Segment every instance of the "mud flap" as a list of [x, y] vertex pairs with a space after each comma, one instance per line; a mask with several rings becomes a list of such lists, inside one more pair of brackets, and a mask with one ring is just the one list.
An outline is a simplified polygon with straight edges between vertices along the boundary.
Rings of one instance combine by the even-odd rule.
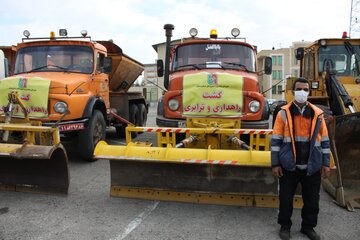
[[336, 168], [332, 170], [329, 178], [323, 180], [323, 188], [334, 197], [337, 203], [351, 211], [355, 208], [360, 208], [360, 144], [359, 140], [360, 132], [360, 112], [336, 117], [332, 121], [328, 121], [328, 127], [332, 154], [335, 162]]
[[0, 144], [0, 189], [8, 191], [31, 192], [55, 194], [67, 194], [69, 185], [69, 180], [68, 161], [66, 152], [63, 146], [60, 144], [56, 146], [41, 146], [35, 145], [27, 146], [15, 144]]

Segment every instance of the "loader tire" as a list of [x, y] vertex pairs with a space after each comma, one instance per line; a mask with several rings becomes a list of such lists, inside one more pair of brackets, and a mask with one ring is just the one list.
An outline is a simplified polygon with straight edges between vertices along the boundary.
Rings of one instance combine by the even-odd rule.
[[105, 139], [106, 127], [106, 125], [103, 114], [98, 110], [94, 110], [93, 114], [90, 120], [89, 119], [89, 123], [88, 127], [79, 133], [79, 141], [81, 150], [80, 155], [81, 158], [85, 160], [91, 162], [96, 160], [93, 157], [94, 148], [99, 141]]

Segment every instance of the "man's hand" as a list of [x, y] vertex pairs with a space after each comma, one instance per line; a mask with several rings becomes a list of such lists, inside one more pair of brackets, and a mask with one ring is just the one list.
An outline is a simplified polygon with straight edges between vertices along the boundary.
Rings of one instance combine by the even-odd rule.
[[322, 169], [322, 175], [325, 179], [326, 178], [330, 176], [330, 168], [326, 166], [323, 166]]
[[272, 171], [274, 175], [275, 176], [279, 178], [283, 176], [283, 174], [281, 166], [275, 166], [277, 167], [273, 167], [272, 170]]

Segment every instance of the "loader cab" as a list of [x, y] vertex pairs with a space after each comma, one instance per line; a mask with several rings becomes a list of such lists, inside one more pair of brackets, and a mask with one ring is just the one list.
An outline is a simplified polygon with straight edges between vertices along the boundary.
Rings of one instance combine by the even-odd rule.
[[[360, 39], [336, 38], [338, 39], [321, 39], [304, 48], [298, 48], [295, 53], [296, 58], [301, 61], [300, 68], [300, 76], [309, 80], [310, 86], [309, 101], [315, 104], [320, 105], [329, 106], [334, 114], [343, 114], [346, 108], [339, 96], [339, 93], [335, 93], [335, 87], [345, 88], [341, 95], [353, 94], [355, 96], [357, 93], [360, 81]], [[290, 78], [287, 82], [286, 99], [291, 102], [292, 99], [291, 88], [294, 78]], [[333, 78], [336, 78], [337, 86], [334, 85]], [[352, 99], [355, 104], [357, 101], [357, 97]], [[346, 90], [348, 93], [343, 92]]]
[[354, 40], [344, 39], [320, 39], [310, 46], [306, 48], [300, 48], [296, 50], [296, 58], [302, 61], [301, 66], [301, 76], [302, 76], [310, 80], [319, 78], [325, 72], [332, 72], [338, 76], [351, 77], [356, 77], [360, 76], [360, 43], [359, 39]]
[[360, 75], [360, 59], [359, 52], [360, 54], [360, 49], [359, 45], [354, 45], [349, 42], [344, 42], [344, 44], [336, 45], [332, 45], [326, 46], [328, 45], [321, 46], [318, 50], [318, 68], [319, 72], [324, 71], [335, 71], [338, 76], [351, 76], [356, 77]]

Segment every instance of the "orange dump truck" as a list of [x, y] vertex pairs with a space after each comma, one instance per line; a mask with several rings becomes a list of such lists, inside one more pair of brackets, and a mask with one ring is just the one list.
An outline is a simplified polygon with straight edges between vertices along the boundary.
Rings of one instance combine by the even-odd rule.
[[[133, 82], [141, 75], [144, 65], [122, 53], [122, 49], [111, 41], [92, 41], [84, 30], [81, 37], [68, 37], [66, 29], [62, 29], [58, 37], [52, 32], [49, 38], [29, 38], [30, 33], [24, 30], [23, 42], [16, 45], [16, 59], [13, 68], [14, 74], [7, 78], [0, 80], [0, 115], [2, 123], [8, 124], [14, 121], [21, 122], [26, 111], [25, 119], [38, 122], [42, 127], [57, 128], [61, 139], [71, 141], [71, 146], [78, 150], [80, 157], [88, 161], [94, 161], [93, 155], [94, 147], [98, 141], [105, 139], [106, 126], [115, 126], [118, 135], [124, 135], [126, 124], [119, 120], [118, 115], [137, 125], [145, 125], [147, 113], [146, 100], [141, 92], [128, 92]], [[19, 130], [6, 128], [4, 131], [0, 130], [2, 148], [0, 148], [0, 155], [7, 151], [7, 143], [13, 143], [17, 141], [26, 141], [30, 138], [19, 137]], [[18, 156], [15, 151], [4, 155], [11, 157], [2, 158], [1, 166], [9, 165], [5, 162], [10, 161], [13, 168], [17, 168], [14, 159], [23, 158], [27, 156]], [[14, 179], [19, 173], [15, 173], [4, 179], [0, 179], [0, 184], [6, 184], [9, 178]]]
[[[164, 87], [168, 90], [158, 104], [158, 114], [156, 120], [157, 125], [161, 127], [183, 127], [187, 126], [186, 120], [187, 116], [199, 116], [197, 117], [218, 116], [223, 119], [224, 114], [229, 121], [239, 120], [240, 124], [237, 128], [258, 129], [265, 129], [269, 128], [269, 108], [266, 100], [260, 91], [258, 76], [259, 74], [256, 62], [256, 47], [246, 42], [244, 38], [236, 38], [240, 32], [236, 28], [232, 30], [233, 38], [218, 38], [217, 31], [212, 30], [210, 38], [197, 38], [197, 29], [192, 29], [190, 33], [192, 37], [185, 39], [178, 44], [171, 44], [171, 26], [166, 26], [167, 41], [165, 67], [164, 69], [162, 60], [159, 60], [159, 76], [162, 76], [164, 71]], [[230, 80], [226, 87], [218, 83], [217, 79], [224, 76], [239, 78], [240, 80], [233, 84]], [[231, 101], [224, 102], [225, 97], [230, 97], [221, 94], [225, 92], [224, 89], [233, 89], [238, 90]], [[267, 56], [264, 73], [268, 74], [271, 73], [271, 59]], [[203, 84], [199, 79], [203, 74], [208, 80]], [[194, 76], [193, 79], [187, 80], [188, 76]], [[202, 93], [204, 96], [197, 96], [196, 93]], [[187, 82], [190, 84], [183, 84]]]

